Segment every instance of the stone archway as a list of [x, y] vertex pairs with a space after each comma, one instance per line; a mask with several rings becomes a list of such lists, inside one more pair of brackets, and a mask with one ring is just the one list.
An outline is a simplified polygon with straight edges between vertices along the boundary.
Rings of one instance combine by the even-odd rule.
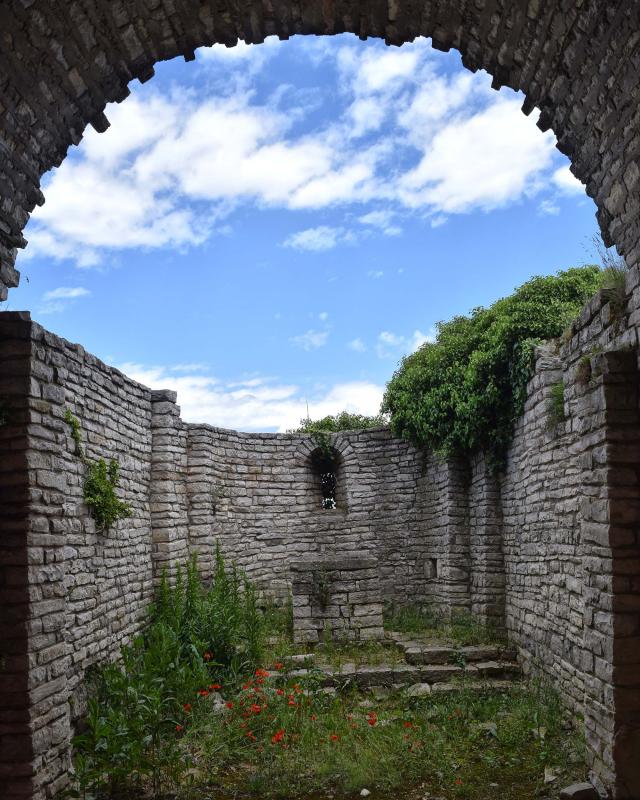
[[640, 9], [634, 0], [569, 2], [565, 0], [482, 0], [471, 3], [467, 0], [359, 0], [276, 0], [242, 0], [220, 4], [205, 0], [139, 0], [133, 3], [92, 0], [37, 2], [26, 0], [8, 0], [0, 11], [0, 141], [3, 161], [0, 170], [0, 300], [6, 299], [8, 288], [18, 285], [19, 274], [14, 267], [17, 249], [26, 246], [22, 233], [32, 209], [45, 201], [40, 188], [40, 176], [63, 160], [70, 145], [79, 143], [87, 123], [100, 132], [108, 128], [104, 105], [125, 99], [131, 79], [146, 81], [153, 76], [155, 62], [179, 56], [192, 60], [195, 48], [216, 43], [235, 45], [239, 38], [255, 44], [274, 34], [283, 40], [295, 34], [332, 34], [351, 32], [362, 38], [379, 37], [396, 46], [425, 35], [441, 50], [457, 49], [469, 70], [486, 69], [493, 77], [494, 89], [504, 85], [525, 92], [524, 113], [540, 107], [539, 128], [554, 130], [560, 150], [571, 158], [573, 171], [597, 203], [599, 222], [606, 244], [615, 244], [630, 266], [640, 260], [640, 160], [638, 54]]
[[[22, 232], [35, 205], [44, 203], [39, 178], [52, 167], [61, 163], [70, 145], [79, 143], [87, 123], [100, 132], [109, 126], [103, 111], [107, 103], [125, 99], [131, 79], [150, 80], [154, 63], [181, 55], [191, 61], [195, 48], [215, 43], [260, 42], [272, 34], [284, 40], [295, 34], [332, 34], [351, 32], [362, 38], [381, 37], [394, 46], [427, 35], [439, 50], [457, 49], [469, 70], [486, 69], [493, 77], [494, 89], [504, 85], [525, 92], [524, 113], [540, 108], [539, 128], [554, 130], [560, 150], [571, 158], [573, 173], [585, 183], [598, 208], [598, 219], [606, 244], [615, 244], [630, 266], [640, 264], [640, 7], [635, 0], [585, 0], [581, 3], [560, 0], [452, 0], [307, 0], [237, 0], [228, 4], [202, 0], [48, 0], [7, 0], [0, 11], [0, 301], [6, 298], [8, 289], [18, 285], [19, 275], [14, 266], [17, 250], [26, 245]], [[637, 730], [638, 686], [628, 676], [637, 665], [635, 652], [622, 654], [625, 670], [613, 669], [618, 639], [605, 631], [601, 645], [606, 668], [598, 677], [601, 686], [585, 687], [585, 695], [592, 708], [593, 751], [601, 754], [594, 762], [604, 782], [616, 797], [633, 797], [639, 778], [635, 759], [623, 751], [627, 728]], [[616, 585], [614, 568], [605, 552], [598, 554], [613, 580], [602, 590], [598, 571], [594, 573], [588, 636], [599, 623], [616, 633], [627, 609], [608, 606]], [[613, 519], [628, 512], [607, 500], [590, 510], [598, 527], [598, 546], [615, 556]], [[624, 706], [630, 712], [600, 727], [598, 700], [606, 697], [614, 711]], [[627, 329], [637, 325], [638, 280], [635, 274]], [[28, 688], [20, 686], [16, 708], [29, 716]], [[640, 570], [624, 572], [624, 581], [632, 585]], [[7, 761], [21, 742], [9, 742]], [[49, 724], [47, 735], [53, 740], [60, 733]], [[25, 734], [25, 749], [33, 747], [33, 739]], [[640, 547], [636, 532], [628, 535]]]

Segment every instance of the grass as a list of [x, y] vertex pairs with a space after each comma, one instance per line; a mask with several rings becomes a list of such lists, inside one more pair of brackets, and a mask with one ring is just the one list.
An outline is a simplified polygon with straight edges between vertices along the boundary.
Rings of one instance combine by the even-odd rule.
[[[145, 639], [124, 650], [122, 664], [105, 667], [96, 678], [85, 733], [75, 739], [77, 783], [69, 795], [84, 798], [171, 798], [175, 800], [264, 800], [347, 798], [367, 789], [377, 798], [416, 800], [430, 794], [449, 800], [483, 800], [493, 796], [509, 800], [555, 797], [558, 787], [586, 776], [581, 739], [571, 727], [554, 692], [539, 683], [516, 687], [507, 693], [477, 693], [463, 684], [458, 692], [410, 699], [401, 689], [374, 699], [353, 687], [337, 695], [321, 689], [321, 674], [311, 666], [303, 678], [288, 677], [285, 657], [296, 651], [291, 641], [291, 609], [258, 611], [251, 587], [219, 560], [216, 580], [208, 590], [199, 586], [193, 566], [176, 590], [163, 585], [154, 620]], [[445, 624], [426, 608], [389, 612], [387, 621], [414, 634], [446, 629], [461, 643], [478, 642], [489, 634], [466, 617]], [[399, 655], [382, 644], [323, 646], [315, 656], [336, 666], [346, 661], [373, 664]], [[257, 626], [254, 634], [247, 630], [247, 623]]]
[[476, 645], [505, 644], [505, 638], [503, 633], [490, 625], [482, 624], [470, 614], [458, 613], [448, 618], [440, 613], [430, 603], [397, 607], [390, 605], [385, 609], [385, 629], [414, 636], [422, 640], [433, 639], [445, 644], [462, 647]]
[[399, 695], [363, 708], [359, 693], [333, 697], [314, 691], [312, 678], [294, 685], [271, 675], [260, 684], [250, 683], [231, 701], [234, 706], [213, 718], [205, 710], [186, 722], [181, 744], [198, 765], [191, 775], [192, 786], [178, 796], [195, 797], [221, 786], [231, 795], [285, 799], [327, 793], [345, 797], [366, 788], [380, 796], [396, 796], [420, 786], [446, 799], [482, 800], [492, 795], [507, 800], [555, 796], [553, 788], [545, 785], [545, 775], [556, 775], [556, 786], [584, 776], [582, 747], [578, 737], [571, 732], [555, 694], [542, 686], [514, 689], [510, 694], [483, 694], [462, 690], [454, 696], [435, 695], [412, 702]]

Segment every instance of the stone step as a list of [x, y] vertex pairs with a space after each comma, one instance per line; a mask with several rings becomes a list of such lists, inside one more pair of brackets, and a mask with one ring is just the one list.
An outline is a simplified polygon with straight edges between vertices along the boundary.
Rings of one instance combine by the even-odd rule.
[[469, 663], [495, 661], [511, 661], [516, 659], [515, 649], [499, 645], [478, 645], [462, 647], [457, 647], [441, 645], [427, 645], [411, 640], [394, 640], [398, 646], [402, 648], [407, 662], [411, 664], [432, 664]]
[[472, 681], [445, 683], [434, 684], [431, 688], [431, 694], [448, 694], [463, 691], [483, 692], [490, 691], [508, 691], [512, 689], [517, 685], [516, 682], [508, 680], [501, 680], [489, 679], [491, 680]]
[[301, 669], [293, 670], [287, 673], [288, 679], [297, 680], [316, 674], [322, 687], [338, 687], [355, 684], [361, 689], [368, 689], [372, 687], [385, 687], [397, 689], [417, 684], [427, 684], [433, 687], [440, 684], [449, 684], [454, 681], [464, 679], [464, 684], [507, 681], [519, 677], [520, 669], [517, 663], [509, 661], [487, 661], [463, 666], [448, 664], [413, 665], [407, 664], [356, 665], [352, 663], [343, 664], [338, 670], [327, 667], [314, 670]]

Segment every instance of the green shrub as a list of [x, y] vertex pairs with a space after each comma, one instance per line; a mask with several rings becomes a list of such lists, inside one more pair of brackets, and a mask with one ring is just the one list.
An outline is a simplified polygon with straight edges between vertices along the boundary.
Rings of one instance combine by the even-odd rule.
[[119, 481], [119, 463], [112, 458], [108, 465], [102, 458], [94, 462], [88, 459], [82, 444], [80, 425], [79, 421], [67, 408], [64, 419], [71, 428], [71, 433], [75, 447], [75, 453], [87, 469], [86, 475], [83, 487], [83, 498], [100, 530], [107, 530], [118, 520], [131, 516], [131, 507], [117, 497], [115, 490]]
[[264, 643], [264, 626], [253, 586], [233, 568], [227, 569], [218, 549], [215, 572], [210, 587], [205, 588], [200, 580], [195, 558], [177, 572], [175, 587], [163, 575], [147, 632], [122, 650], [122, 661], [99, 668], [92, 677], [85, 730], [75, 738], [76, 797], [104, 796], [151, 787], [154, 793], [175, 790], [181, 785], [193, 761], [182, 749], [176, 733], [184, 723], [186, 713], [195, 716], [210, 710], [212, 693], [223, 687], [233, 693], [241, 674], [251, 670], [262, 658]]
[[488, 308], [477, 308], [468, 316], [458, 316], [448, 322], [439, 322], [436, 343], [425, 343], [418, 351], [404, 358], [388, 385], [381, 410], [391, 415], [391, 427], [394, 432], [420, 446], [425, 446], [444, 456], [485, 450], [497, 467], [501, 464], [512, 435], [514, 422], [523, 411], [527, 382], [531, 375], [533, 349], [540, 341], [559, 336], [587, 300], [601, 285], [604, 273], [596, 265], [562, 271], [555, 276], [533, 278], [509, 296], [498, 301]]
[[289, 433], [306, 433], [323, 432], [328, 433], [382, 427], [388, 424], [388, 419], [382, 414], [371, 416], [362, 415], [344, 411], [336, 415], [329, 415], [317, 420], [313, 420], [309, 417], [302, 419], [298, 428], [290, 430]]

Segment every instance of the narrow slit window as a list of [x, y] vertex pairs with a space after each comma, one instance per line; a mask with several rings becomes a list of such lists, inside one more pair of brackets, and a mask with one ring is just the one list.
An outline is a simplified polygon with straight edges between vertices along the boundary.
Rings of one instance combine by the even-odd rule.
[[316, 478], [316, 482], [320, 490], [320, 507], [325, 510], [334, 510], [338, 508], [337, 498], [338, 486], [338, 462], [337, 455], [330, 451], [316, 450], [312, 456], [312, 465]]

